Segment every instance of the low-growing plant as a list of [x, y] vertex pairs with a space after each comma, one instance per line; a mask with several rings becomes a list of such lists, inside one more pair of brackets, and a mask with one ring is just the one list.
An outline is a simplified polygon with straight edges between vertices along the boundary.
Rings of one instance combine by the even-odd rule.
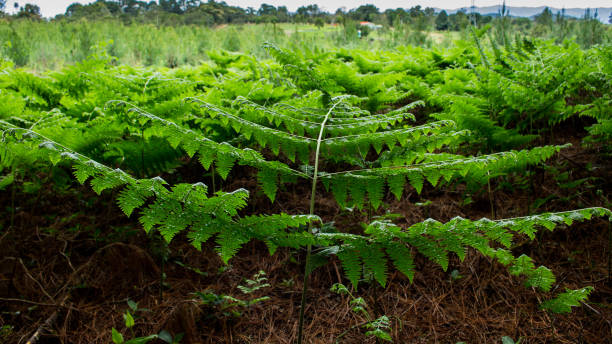
[[340, 343], [342, 338], [353, 328], [361, 327], [367, 330], [364, 336], [371, 336], [386, 341], [393, 342], [390, 332], [392, 330], [389, 319], [385, 314], [375, 319], [368, 310], [368, 305], [362, 297], [355, 297], [342, 283], [335, 283], [330, 289], [331, 291], [340, 295], [347, 295], [349, 298], [349, 304], [353, 312], [362, 316], [366, 319], [366, 321], [356, 326], [351, 327], [351, 329], [347, 330], [336, 337], [335, 343]]
[[138, 308], [138, 304], [129, 299], [128, 302], [129, 308], [124, 312], [123, 317], [125, 326], [130, 332], [132, 339], [125, 339], [123, 335], [113, 327], [111, 333], [112, 340], [114, 344], [144, 344], [156, 339], [158, 339], [168, 344], [178, 344], [182, 339], [183, 335], [179, 334], [174, 337], [169, 333], [163, 329], [160, 333], [142, 337], [135, 337], [133, 328], [136, 324], [135, 314], [139, 312], [148, 311], [150, 310]]
[[[240, 299], [229, 295], [221, 295], [217, 294], [213, 291], [194, 292], [199, 299], [200, 304], [213, 309], [212, 315], [209, 313], [208, 317], [214, 318], [227, 317], [240, 317], [243, 310], [270, 299], [269, 296], [258, 297], [247, 300]], [[264, 288], [270, 287], [266, 275], [264, 271], [259, 271], [250, 279], [245, 280], [246, 285], [239, 285], [238, 288], [243, 294], [251, 294]]]

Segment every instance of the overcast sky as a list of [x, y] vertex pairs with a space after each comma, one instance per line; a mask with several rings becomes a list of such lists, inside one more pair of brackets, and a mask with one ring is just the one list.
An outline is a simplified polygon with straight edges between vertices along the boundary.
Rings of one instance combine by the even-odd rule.
[[[236, 5], [244, 8], [249, 7], [259, 8], [262, 3], [272, 4], [276, 6], [283, 5], [287, 6], [290, 11], [294, 11], [301, 6], [311, 4], [316, 4], [328, 12], [332, 12], [341, 7], [348, 9], [354, 8], [364, 4], [373, 4], [382, 10], [399, 7], [408, 8], [417, 5], [450, 9], [465, 7], [469, 7], [471, 3], [470, 0], [461, 0], [457, 1], [445, 0], [333, 0], [263, 0], [225, 0], [229, 5]], [[522, 6], [526, 7], [547, 6], [561, 8], [612, 7], [612, 0], [590, 0], [578, 2], [574, 0], [506, 0], [507, 6]], [[58, 14], [64, 13], [67, 6], [75, 2], [86, 3], [94, 2], [90, 0], [16, 0], [22, 6], [27, 3], [38, 4], [44, 17], [53, 17]], [[501, 0], [475, 0], [476, 6], [488, 6], [501, 4]], [[14, 0], [7, 0], [7, 9], [12, 11]]]

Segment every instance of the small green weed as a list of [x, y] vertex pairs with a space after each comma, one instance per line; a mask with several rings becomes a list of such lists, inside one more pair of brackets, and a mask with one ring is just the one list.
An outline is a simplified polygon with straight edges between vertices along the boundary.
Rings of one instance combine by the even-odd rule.
[[136, 319], [132, 313], [147, 312], [151, 310], [143, 308], [138, 308], [138, 304], [131, 300], [127, 301], [129, 308], [123, 315], [125, 326], [130, 332], [132, 339], [126, 340], [123, 335], [113, 327], [111, 331], [112, 340], [114, 344], [144, 344], [155, 339], [159, 339], [169, 344], [178, 344], [182, 340], [183, 334], [179, 334], [174, 337], [169, 333], [163, 329], [160, 333], [142, 337], [135, 337], [133, 328], [136, 324]]
[[358, 327], [367, 329], [365, 335], [369, 337], [374, 337], [382, 340], [391, 342], [393, 341], [390, 334], [391, 326], [389, 318], [385, 315], [383, 315], [375, 319], [371, 315], [367, 309], [368, 305], [362, 297], [356, 297], [350, 292], [346, 286], [340, 283], [336, 283], [331, 287], [331, 291], [340, 295], [347, 295], [350, 299], [349, 303], [351, 306], [352, 311], [363, 316], [366, 320], [365, 322], [354, 326], [339, 335], [336, 339], [335, 343], [340, 343], [340, 339], [352, 329]]
[[[201, 306], [202, 305], [212, 309], [212, 318], [235, 317], [241, 317], [243, 309], [247, 309], [259, 303], [270, 299], [270, 297], [266, 296], [245, 300], [228, 295], [220, 294], [222, 295], [217, 294], [213, 291], [206, 290], [206, 291], [193, 293], [200, 299]], [[246, 279], [246, 285], [239, 285], [238, 288], [243, 294], [251, 294], [257, 291], [270, 286], [267, 282], [267, 278], [265, 272], [260, 270], [250, 279]]]

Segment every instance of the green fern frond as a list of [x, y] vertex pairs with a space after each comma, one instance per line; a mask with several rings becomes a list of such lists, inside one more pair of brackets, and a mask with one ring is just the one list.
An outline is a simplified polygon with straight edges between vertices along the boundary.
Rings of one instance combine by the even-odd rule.
[[566, 291], [558, 295], [553, 299], [545, 301], [541, 304], [541, 308], [549, 311], [553, 313], [570, 313], [572, 307], [577, 307], [581, 305], [581, 303], [585, 301], [595, 288], [592, 287], [586, 287], [576, 290], [566, 289]]
[[387, 254], [391, 259], [395, 268], [409, 278], [410, 282], [412, 282], [414, 278], [415, 270], [415, 265], [413, 261], [412, 254], [408, 248], [403, 244], [398, 242], [390, 241], [385, 245]]
[[362, 262], [357, 248], [347, 245], [341, 248], [337, 255], [343, 267], [345, 274], [353, 286], [355, 289], [362, 275]]
[[360, 245], [359, 247], [361, 259], [362, 259], [365, 272], [372, 274], [374, 278], [383, 288], [386, 284], [387, 278], [387, 260], [385, 255], [382, 250], [382, 245], [376, 244], [371, 244], [369, 245]]
[[265, 195], [269, 198], [271, 202], [274, 202], [277, 190], [278, 178], [278, 174], [274, 170], [266, 169], [261, 169], [258, 174], [258, 180], [263, 190]]

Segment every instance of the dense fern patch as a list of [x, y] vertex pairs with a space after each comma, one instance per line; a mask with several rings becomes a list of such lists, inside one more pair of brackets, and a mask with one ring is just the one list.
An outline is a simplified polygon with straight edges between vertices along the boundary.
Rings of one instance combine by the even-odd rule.
[[[485, 51], [477, 33], [475, 46], [470, 46], [464, 55], [453, 50], [443, 53], [408, 48], [374, 55], [365, 51], [317, 52], [289, 51], [265, 45], [274, 60], [259, 61], [241, 54], [210, 53], [212, 61], [194, 69], [154, 70], [112, 66], [104, 54], [49, 75], [37, 76], [5, 64], [0, 78], [1, 190], [11, 186], [14, 191], [50, 165], [71, 172], [78, 183], [88, 183], [98, 196], [107, 190], [127, 217], [137, 215], [140, 225], [149, 236], [157, 232], [166, 243], [184, 237], [200, 251], [210, 241], [226, 264], [251, 240], [264, 243], [272, 255], [282, 248], [306, 253], [304, 291], [310, 274], [334, 258], [339, 260], [354, 291], [364, 282], [387, 286], [391, 269], [396, 269], [412, 281], [418, 270], [415, 255], [423, 256], [446, 271], [453, 256], [463, 261], [470, 251], [497, 261], [545, 298], [541, 308], [554, 312], [566, 313], [586, 300], [592, 286], [561, 292], [552, 287], [557, 281], [552, 271], [529, 256], [513, 252], [517, 239], [534, 240], [538, 232], [597, 218], [612, 220], [612, 212], [604, 207], [567, 209], [506, 219], [495, 218], [491, 183], [503, 178], [510, 184], [572, 145], [531, 145], [552, 127], [570, 119], [592, 118], [586, 142], [593, 144], [610, 137], [610, 46], [600, 46], [585, 52], [574, 45], [557, 46], [542, 42], [518, 41], [500, 49], [492, 40], [491, 52]], [[388, 209], [391, 202], [405, 200], [408, 194], [421, 195], [425, 189], [488, 194], [492, 218], [472, 219], [456, 217], [445, 223], [434, 219], [408, 224]], [[274, 206], [280, 192], [296, 185], [311, 187], [310, 212], [266, 214], [248, 206], [263, 196]], [[316, 199], [331, 198], [342, 213], [368, 212], [367, 220], [357, 226], [339, 227], [317, 214]], [[185, 183], [179, 169], [192, 166], [195, 161], [205, 173], [197, 183]], [[259, 186], [256, 193], [243, 188], [228, 189], [229, 182], [246, 173]], [[13, 227], [14, 205], [9, 226]], [[414, 65], [411, 56], [423, 63]]]

